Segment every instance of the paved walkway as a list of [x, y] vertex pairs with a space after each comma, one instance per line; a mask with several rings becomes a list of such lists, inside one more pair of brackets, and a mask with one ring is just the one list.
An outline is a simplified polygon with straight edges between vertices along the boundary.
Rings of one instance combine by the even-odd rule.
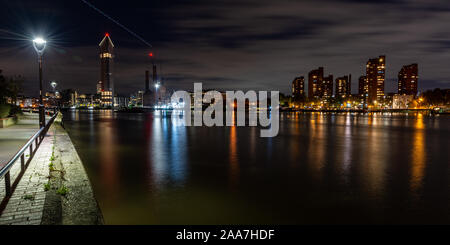
[[10, 160], [19, 149], [28, 141], [30, 137], [38, 131], [39, 127], [38, 114], [23, 113], [25, 115], [20, 116], [17, 124], [9, 127], [4, 128], [0, 128], [0, 163], [4, 163]]
[[[90, 183], [81, 161], [67, 133], [58, 123], [53, 123], [21, 179], [17, 187], [0, 217], [0, 225], [16, 224], [33, 225], [46, 224], [75, 224], [79, 225], [94, 224], [103, 224], [103, 219], [94, 196]], [[4, 188], [0, 192], [0, 197], [4, 198]], [[48, 165], [53, 161], [52, 168]], [[5, 182], [1, 181], [0, 184]]]
[[[7, 205], [0, 217], [0, 224], [14, 224], [37, 225], [41, 223], [46, 193], [44, 186], [48, 181], [50, 156], [52, 155], [53, 137], [53, 126], [52, 126], [36, 152], [33, 158], [21, 179]], [[0, 196], [4, 198], [4, 187], [0, 192]], [[4, 180], [2, 179], [0, 183], [4, 186]], [[20, 162], [15, 164], [20, 166]]]

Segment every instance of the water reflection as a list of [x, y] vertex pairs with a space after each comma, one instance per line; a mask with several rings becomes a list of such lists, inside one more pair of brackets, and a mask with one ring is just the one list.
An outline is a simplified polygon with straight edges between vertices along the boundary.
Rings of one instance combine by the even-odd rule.
[[166, 140], [167, 142], [167, 132], [166, 127], [162, 127], [161, 118], [157, 113], [160, 111], [156, 111], [154, 115], [152, 123], [152, 129], [150, 150], [151, 154], [151, 168], [152, 178], [151, 178], [158, 188], [164, 187], [165, 181], [168, 180], [168, 162], [167, 155], [169, 153], [164, 150]]
[[415, 126], [413, 143], [412, 156], [412, 162], [411, 185], [411, 189], [415, 192], [421, 187], [423, 180], [426, 162], [425, 161], [426, 157], [424, 128], [425, 126], [423, 120], [423, 116], [420, 112], [417, 116]]
[[345, 127], [344, 134], [344, 146], [342, 150], [343, 152], [343, 170], [346, 175], [348, 175], [349, 171], [352, 161], [352, 149], [353, 151], [352, 144], [352, 128], [351, 117], [350, 113], [347, 113], [345, 117], [345, 124], [344, 129]]
[[325, 164], [325, 155], [327, 150], [325, 144], [326, 138], [326, 130], [324, 118], [324, 114], [320, 113], [315, 113], [312, 115], [314, 119], [311, 122], [310, 127], [311, 125], [311, 137], [309, 137], [310, 152], [311, 158], [315, 160], [310, 163], [310, 167], [314, 175], [319, 178], [321, 177], [322, 169]]
[[139, 114], [120, 114], [108, 112], [77, 112], [65, 113], [65, 124], [88, 173], [106, 221], [113, 223], [140, 224], [205, 224], [209, 223], [244, 224], [378, 223], [450, 223], [448, 185], [450, 178], [448, 167], [449, 152], [446, 148], [450, 143], [450, 117], [429, 117], [421, 115], [387, 114], [283, 113], [280, 117], [280, 134], [274, 138], [260, 138], [258, 127], [183, 127], [183, 116], [173, 118], [168, 114], [159, 111]]
[[[98, 146], [100, 159], [99, 158], [100, 170], [100, 179], [104, 188], [107, 192], [107, 196], [112, 199], [117, 199], [117, 191], [120, 185], [120, 181], [118, 169], [118, 165], [116, 153], [117, 149], [116, 148], [118, 144], [116, 137], [117, 133], [114, 121], [109, 120], [101, 127], [95, 128], [98, 132], [99, 138]], [[102, 111], [102, 117], [111, 119], [113, 113], [109, 111]]]
[[371, 190], [369, 194], [371, 194], [372, 198], [376, 198], [383, 194], [382, 190], [384, 183], [384, 179], [386, 159], [388, 159], [389, 149], [387, 152], [384, 148], [388, 143], [384, 137], [383, 132], [378, 125], [380, 119], [376, 113], [372, 113], [369, 117], [368, 122], [369, 127], [367, 129], [367, 142], [360, 142], [368, 144], [364, 153], [364, 161], [360, 163], [364, 165], [362, 168], [366, 170], [367, 183], [367, 187]]
[[237, 149], [237, 143], [236, 126], [232, 126], [231, 128], [230, 126], [229, 151], [230, 172], [230, 173], [231, 184], [234, 188], [237, 184], [239, 172], [239, 163]]
[[187, 136], [186, 127], [182, 125], [184, 119], [179, 117], [173, 118], [167, 113], [159, 111], [155, 111], [153, 114], [153, 118], [147, 118], [152, 122], [151, 135], [150, 153], [151, 162], [150, 160], [151, 167], [152, 179], [158, 188], [164, 188], [165, 184], [183, 185], [186, 173], [187, 147]]

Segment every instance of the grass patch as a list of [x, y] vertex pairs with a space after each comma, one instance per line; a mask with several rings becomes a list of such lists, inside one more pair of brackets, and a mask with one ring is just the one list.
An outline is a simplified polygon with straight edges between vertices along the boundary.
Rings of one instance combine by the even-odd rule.
[[54, 169], [54, 165], [53, 162], [50, 162], [48, 166], [49, 166], [49, 170], [52, 171], [56, 170]]
[[28, 195], [30, 194], [23, 196], [23, 199], [28, 200], [34, 200], [34, 196], [32, 195]]
[[57, 191], [56, 193], [60, 195], [65, 196], [68, 192], [69, 191], [67, 187], [63, 186], [61, 186]]
[[45, 185], [44, 183], [44, 190], [46, 191], [50, 190], [50, 186], [51, 188], [50, 183], [46, 183]]

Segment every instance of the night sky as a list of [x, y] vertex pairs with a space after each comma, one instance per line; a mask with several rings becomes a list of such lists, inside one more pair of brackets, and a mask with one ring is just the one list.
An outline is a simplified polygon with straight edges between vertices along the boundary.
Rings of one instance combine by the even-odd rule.
[[49, 40], [44, 59], [44, 80], [48, 85], [51, 79], [59, 82], [59, 89], [74, 88], [83, 93], [94, 93], [99, 76], [98, 44], [107, 31], [116, 47], [113, 71], [116, 92], [125, 95], [144, 89], [144, 71], [150, 68], [149, 51], [154, 53], [157, 63], [161, 65], [165, 83], [169, 88], [192, 90], [194, 82], [203, 82], [205, 87], [218, 89], [267, 90], [278, 90], [284, 93], [290, 93], [291, 82], [295, 76], [304, 75], [319, 66], [324, 66], [326, 75], [330, 73], [336, 77], [352, 73], [352, 92], [357, 93], [357, 78], [365, 73], [365, 64], [369, 58], [386, 55], [387, 67], [386, 92], [395, 92], [397, 87], [397, 74], [403, 64], [419, 63], [419, 90], [450, 87], [450, 5], [449, 1], [429, 0], [401, 1], [379, 0], [367, 1], [347, 0], [343, 1], [333, 0], [290, 1], [259, 0], [147, 1], [88, 1], [153, 45], [151, 48], [110, 20], [79, 0], [31, 1], [3, 1], [0, 10], [0, 67], [6, 75], [23, 75], [25, 79], [25, 94], [37, 96], [37, 58], [30, 41], [34, 35], [42, 35]]

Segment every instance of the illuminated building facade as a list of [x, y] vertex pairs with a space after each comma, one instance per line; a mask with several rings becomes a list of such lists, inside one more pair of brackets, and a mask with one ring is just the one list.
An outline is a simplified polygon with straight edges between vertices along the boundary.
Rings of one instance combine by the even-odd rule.
[[395, 109], [408, 109], [413, 101], [414, 99], [414, 95], [397, 94], [393, 96], [392, 108]]
[[368, 88], [367, 77], [365, 76], [360, 76], [358, 82], [358, 94], [361, 96], [368, 96]]
[[319, 67], [318, 69], [310, 71], [308, 75], [308, 96], [310, 99], [314, 98], [318, 98], [322, 97], [322, 93], [323, 75], [323, 71], [324, 71], [323, 67]]
[[97, 85], [97, 92], [101, 94], [101, 102], [103, 106], [113, 106], [113, 101], [114, 88], [112, 78], [112, 73], [111, 66], [113, 61], [113, 57], [114, 45], [111, 40], [109, 34], [107, 33], [99, 44], [100, 50], [99, 57], [100, 55], [100, 79]]
[[409, 65], [403, 66], [398, 75], [398, 94], [403, 95], [411, 95], [416, 96], [418, 92], [418, 64], [413, 64]]
[[358, 94], [361, 100], [361, 102], [364, 106], [365, 107], [367, 106], [368, 92], [368, 84], [367, 77], [365, 76], [360, 76], [358, 80]]
[[304, 90], [304, 84], [305, 80], [303, 76], [300, 76], [295, 78], [292, 83], [292, 95], [295, 97], [299, 97], [303, 95], [304, 95], [305, 91]]
[[369, 59], [366, 66], [366, 75], [368, 86], [368, 104], [375, 104], [379, 101], [382, 101], [384, 97], [385, 70], [385, 56], [380, 56], [377, 58]]
[[333, 75], [329, 75], [329, 76], [323, 78], [323, 80], [320, 97], [323, 98], [327, 99], [332, 97], [333, 93]]
[[101, 94], [102, 90], [103, 90], [103, 86], [102, 81], [99, 81], [97, 84], [97, 89], [96, 87], [97, 94]]
[[347, 97], [351, 95], [351, 75], [347, 75], [349, 76], [338, 77], [335, 81], [336, 83], [335, 93], [336, 97], [340, 97], [342, 98]]

